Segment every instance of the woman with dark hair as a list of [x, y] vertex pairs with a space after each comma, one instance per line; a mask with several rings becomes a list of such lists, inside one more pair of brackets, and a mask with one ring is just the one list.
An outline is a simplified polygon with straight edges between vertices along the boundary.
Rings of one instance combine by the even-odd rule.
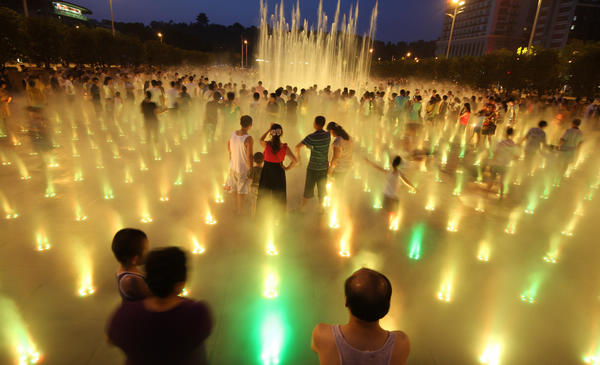
[[463, 133], [466, 129], [469, 123], [471, 112], [471, 110], [470, 103], [465, 103], [460, 112], [459, 116], [460, 132]]
[[[287, 144], [281, 142], [281, 137], [283, 134], [283, 130], [280, 124], [272, 124], [268, 130], [263, 134], [260, 140], [260, 144], [265, 148], [264, 153], [264, 164], [259, 184], [257, 207], [258, 210], [265, 199], [271, 199], [285, 207], [286, 203], [286, 182], [285, 171], [293, 167], [297, 162], [297, 158]], [[282, 165], [287, 155], [292, 162], [287, 166]], [[271, 137], [269, 141], [266, 140], [267, 136]]]
[[343, 180], [346, 175], [350, 170], [352, 166], [353, 146], [353, 142], [351, 138], [341, 125], [331, 121], [327, 126], [327, 130], [334, 139], [332, 144], [333, 148], [333, 156], [331, 162], [330, 160], [329, 174], [335, 178]]

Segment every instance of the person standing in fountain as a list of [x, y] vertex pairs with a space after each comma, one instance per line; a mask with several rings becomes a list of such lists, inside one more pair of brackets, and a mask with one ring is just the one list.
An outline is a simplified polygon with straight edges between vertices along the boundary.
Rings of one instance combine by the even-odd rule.
[[312, 336], [311, 347], [318, 355], [321, 365], [405, 365], [410, 352], [410, 342], [408, 337], [403, 331], [387, 331], [380, 327], [379, 321], [386, 316], [389, 311], [392, 292], [391, 282], [382, 274], [373, 270], [363, 268], [353, 273], [345, 282], [346, 307], [349, 312], [349, 322], [344, 325], [330, 325], [321, 323], [314, 328]]
[[235, 211], [238, 215], [243, 213], [244, 201], [249, 191], [249, 187], [250, 183], [248, 177], [248, 172], [252, 169], [253, 153], [253, 139], [248, 133], [252, 126], [253, 122], [252, 117], [245, 115], [240, 118], [241, 129], [233, 132], [228, 143], [228, 148], [230, 164], [229, 176], [226, 185], [225, 189], [235, 195]]
[[[257, 210], [260, 210], [265, 201], [270, 199], [284, 209], [287, 201], [286, 194], [286, 180], [285, 171], [290, 169], [298, 162], [296, 157], [287, 144], [281, 142], [281, 138], [284, 132], [280, 124], [272, 124], [270, 128], [263, 134], [260, 140], [260, 144], [265, 148], [264, 153], [264, 164], [259, 185], [257, 205]], [[283, 165], [286, 155], [292, 161], [287, 167]], [[266, 141], [267, 136], [271, 137], [270, 141]]]
[[224, 105], [220, 103], [222, 99], [220, 92], [214, 92], [212, 96], [213, 100], [209, 101], [206, 105], [204, 126], [205, 128], [205, 132], [210, 145], [213, 141], [217, 127], [219, 112]]
[[352, 166], [353, 146], [353, 142], [351, 138], [341, 125], [331, 121], [327, 126], [327, 131], [329, 131], [334, 140], [332, 144], [333, 148], [333, 155], [330, 164], [329, 173], [336, 180], [336, 184], [339, 184], [339, 187], [343, 186], [347, 173], [351, 170]]
[[146, 97], [141, 104], [141, 109], [144, 119], [144, 126], [146, 130], [146, 139], [147, 143], [152, 143], [156, 144], [158, 142], [159, 128], [159, 121], [157, 116], [160, 112], [158, 107], [156, 103], [152, 102], [152, 93], [149, 91], [146, 92]]
[[306, 147], [310, 149], [311, 153], [306, 176], [303, 198], [299, 210], [303, 210], [308, 200], [314, 197], [314, 192], [315, 186], [317, 187], [319, 203], [322, 210], [322, 205], [326, 190], [326, 184], [329, 167], [328, 155], [331, 138], [328, 132], [323, 130], [326, 120], [324, 116], [316, 116], [313, 126], [316, 131], [304, 138], [296, 147], [296, 153], [299, 162], [301, 160], [300, 155], [300, 151], [302, 147]]

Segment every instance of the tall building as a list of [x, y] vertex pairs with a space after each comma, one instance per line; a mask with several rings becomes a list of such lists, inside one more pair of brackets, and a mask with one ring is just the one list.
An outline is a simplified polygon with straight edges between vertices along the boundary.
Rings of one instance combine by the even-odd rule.
[[[501, 49], [515, 50], [519, 47], [527, 45], [530, 28], [536, 11], [537, 0], [464, 0], [464, 5], [460, 7], [455, 21], [455, 25], [450, 48], [450, 56], [480, 56]], [[442, 33], [440, 38], [436, 45], [436, 55], [446, 55], [452, 22], [452, 17], [446, 16], [444, 22]], [[452, 1], [448, 1], [447, 13], [454, 14], [454, 6]]]
[[563, 48], [570, 40], [577, 39], [585, 41], [600, 41], [600, 0], [542, 0], [540, 11], [533, 42], [534, 46], [541, 46], [545, 48]]

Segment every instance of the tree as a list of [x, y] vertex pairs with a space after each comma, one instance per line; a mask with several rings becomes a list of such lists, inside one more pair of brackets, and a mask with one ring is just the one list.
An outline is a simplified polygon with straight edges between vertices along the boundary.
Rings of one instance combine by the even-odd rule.
[[44, 63], [48, 68], [51, 63], [58, 63], [62, 61], [63, 52], [64, 36], [66, 33], [65, 25], [56, 19], [48, 17], [41, 17], [36, 16], [25, 19], [25, 26], [28, 43], [27, 51], [30, 59], [35, 62]]
[[199, 13], [196, 18], [196, 23], [201, 26], [204, 27], [206, 27], [209, 23], [209, 19], [205, 13]]
[[25, 35], [23, 27], [23, 17], [13, 10], [6, 8], [0, 8], [0, 66], [2, 66], [9, 61], [13, 61], [17, 58], [22, 56], [24, 52], [25, 39]]

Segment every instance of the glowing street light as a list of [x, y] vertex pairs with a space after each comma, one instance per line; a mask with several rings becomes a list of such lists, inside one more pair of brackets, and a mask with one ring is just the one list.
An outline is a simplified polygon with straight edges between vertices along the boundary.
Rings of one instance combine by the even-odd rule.
[[160, 32], [158, 32], [157, 35], [159, 38], [162, 45], [163, 42], [163, 34]]
[[464, 6], [465, 2], [466, 1], [458, 0], [451, 0], [452, 5], [453, 3], [454, 9], [454, 13], [452, 14], [446, 14], [446, 15], [451, 17], [452, 19], [452, 23], [449, 37], [446, 55], [446, 58], [449, 58], [450, 48], [455, 24], [456, 16], [461, 13], [462, 13], [462, 10], [458, 11], [460, 7]]

